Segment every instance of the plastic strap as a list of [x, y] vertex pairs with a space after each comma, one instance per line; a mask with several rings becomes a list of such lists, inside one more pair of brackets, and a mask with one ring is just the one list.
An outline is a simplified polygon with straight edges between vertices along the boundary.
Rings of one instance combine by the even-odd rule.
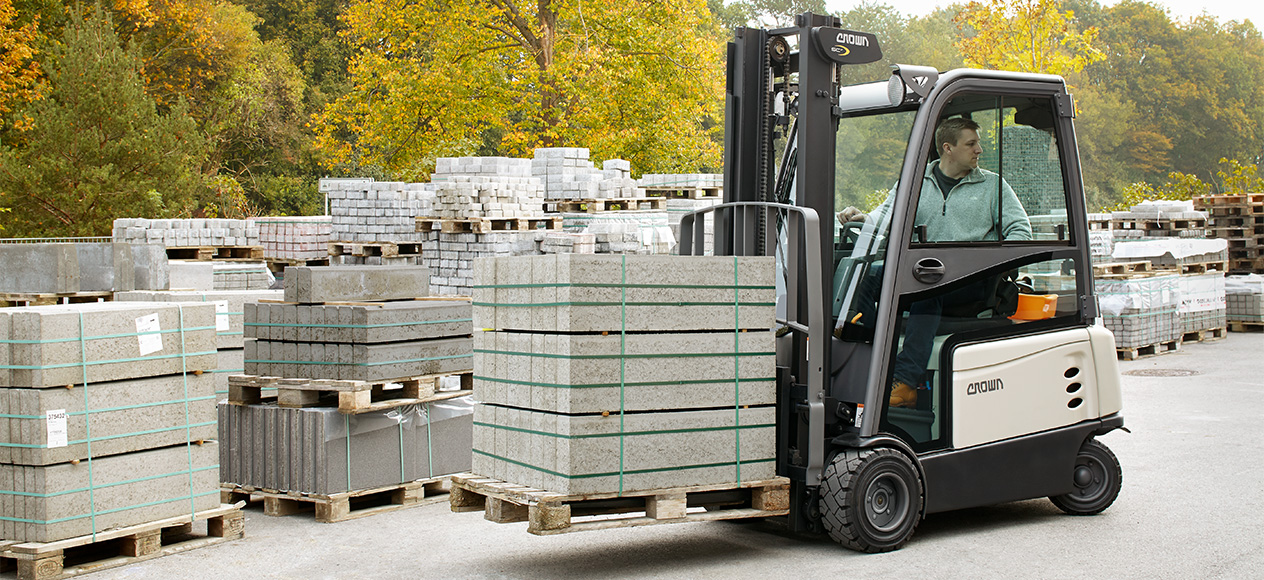
[[398, 439], [400, 459], [399, 465], [400, 473], [400, 482], [406, 481], [405, 474], [405, 469], [404, 456], [405, 452], [404, 447], [403, 424], [402, 412], [401, 417], [397, 424], [398, 430]]
[[[87, 440], [88, 489], [90, 504], [90, 523], [94, 543], [97, 533], [93, 470], [92, 462], [93, 458], [91, 443], [92, 439], [90, 414], [85, 414], [85, 432]], [[89, 385], [87, 369], [86, 341], [83, 310], [79, 310], [78, 315], [82, 370], [84, 405], [85, 411], [90, 408], [88, 395]]]
[[739, 290], [738, 257], [734, 255], [734, 284], [733, 288], [734, 296], [733, 302], [735, 319], [734, 340], [734, 361], [735, 427], [734, 431], [736, 447], [735, 454], [736, 481], [741, 483], [741, 418], [740, 411], [741, 407], [740, 398], [740, 358], [738, 354], [740, 350], [740, 345]]
[[[427, 439], [428, 475], [429, 479], [434, 477], [433, 460], [433, 448], [431, 426], [432, 418], [431, 407], [431, 403], [427, 402], [426, 405], [426, 419]], [[438, 382], [436, 379], [436, 387], [438, 386]]]
[[351, 415], [344, 415], [344, 425], [346, 433], [346, 459], [347, 487], [348, 491], [352, 490], [351, 484], [352, 486], [351, 447], [351, 431], [349, 419]]
[[626, 254], [622, 254], [621, 259], [621, 319], [620, 342], [620, 383], [619, 387], [620, 401], [619, 415], [620, 419], [619, 432], [619, 484], [618, 495], [622, 497], [624, 488], [625, 456], [625, 400], [626, 378], [626, 289], [627, 276], [626, 267]]
[[196, 505], [194, 495], [193, 466], [189, 402], [189, 392], [184, 320], [182, 304], [177, 304], [179, 317], [181, 353], [181, 375], [183, 383], [186, 439], [186, 455], [188, 463], [189, 474], [188, 479], [191, 516], [191, 522], [196, 521]]

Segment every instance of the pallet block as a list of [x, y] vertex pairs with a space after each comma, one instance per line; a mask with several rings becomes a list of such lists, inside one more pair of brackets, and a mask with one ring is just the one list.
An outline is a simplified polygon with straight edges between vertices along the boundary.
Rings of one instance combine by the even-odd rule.
[[447, 477], [437, 477], [375, 488], [325, 495], [265, 490], [225, 483], [221, 491], [221, 501], [248, 501], [255, 496], [262, 497], [265, 515], [278, 517], [314, 511], [316, 521], [322, 523], [334, 523], [406, 508], [437, 503], [445, 499], [448, 491]]

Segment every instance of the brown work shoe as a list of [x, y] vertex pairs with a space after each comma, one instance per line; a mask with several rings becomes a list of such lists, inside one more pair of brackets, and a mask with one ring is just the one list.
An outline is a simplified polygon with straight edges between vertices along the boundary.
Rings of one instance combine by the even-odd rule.
[[916, 406], [918, 394], [916, 389], [906, 383], [899, 381], [895, 381], [892, 385], [891, 394], [889, 400], [889, 407], [902, 407], [911, 408]]

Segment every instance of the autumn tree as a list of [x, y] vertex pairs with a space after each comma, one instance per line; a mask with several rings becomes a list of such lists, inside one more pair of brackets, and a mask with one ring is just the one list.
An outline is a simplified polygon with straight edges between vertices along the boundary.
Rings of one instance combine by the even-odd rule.
[[1105, 57], [1094, 45], [1098, 32], [1094, 27], [1076, 32], [1073, 12], [1061, 10], [1058, 0], [986, 0], [969, 2], [958, 16], [957, 21], [965, 34], [957, 44], [968, 65], [979, 68], [1064, 75], [1081, 70], [1090, 63]]
[[668, 3], [634, 0], [597, 2], [497, 0], [407, 2], [400, 0], [355, 0], [346, 11], [347, 39], [357, 49], [351, 65], [350, 91], [315, 118], [319, 146], [330, 164], [378, 165], [405, 178], [420, 178], [438, 156], [481, 154], [529, 156], [535, 147], [562, 146], [590, 147], [595, 158], [628, 158], [636, 171], [685, 171], [720, 167], [719, 120], [723, 105], [723, 32], [717, 28], [703, 0], [684, 0]]
[[18, 15], [11, 0], [0, 0], [0, 128], [4, 127], [3, 116], [10, 112], [15, 104], [33, 101], [38, 97], [36, 83], [39, 73], [39, 69], [35, 60], [38, 22], [34, 21], [23, 24], [18, 21]]
[[189, 200], [203, 187], [197, 170], [205, 155], [205, 144], [195, 124], [178, 101], [164, 114], [144, 91], [140, 60], [135, 50], [121, 47], [109, 18], [98, 7], [83, 15], [74, 12], [59, 41], [40, 56], [48, 85], [46, 96], [22, 108], [35, 127], [21, 147], [0, 147], [0, 191], [14, 211], [3, 216], [7, 234], [18, 236], [73, 236], [108, 235], [114, 217], [163, 217], [188, 209]]

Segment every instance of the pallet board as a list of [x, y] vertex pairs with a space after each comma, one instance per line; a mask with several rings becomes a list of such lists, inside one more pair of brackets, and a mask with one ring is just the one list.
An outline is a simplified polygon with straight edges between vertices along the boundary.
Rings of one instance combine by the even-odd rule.
[[390, 257], [420, 255], [422, 251], [422, 244], [418, 242], [366, 242], [368, 243], [332, 241], [328, 243], [328, 251], [331, 256], [347, 255], [369, 257], [375, 256], [382, 257]]
[[562, 217], [547, 217], [525, 218], [521, 217], [452, 219], [448, 218], [418, 217], [416, 221], [416, 231], [421, 232], [439, 231], [443, 233], [486, 233], [502, 231], [510, 232], [514, 231], [555, 230], [561, 231], [562, 227]]
[[205, 261], [264, 261], [264, 248], [260, 246], [188, 246], [186, 247], [167, 247], [166, 251], [169, 259]]
[[441, 476], [375, 488], [324, 495], [259, 489], [231, 484], [224, 484], [221, 490], [222, 501], [248, 501], [255, 497], [261, 498], [264, 506], [264, 514], [270, 516], [285, 516], [300, 513], [314, 512], [316, 521], [322, 523], [334, 523], [401, 509], [436, 503], [446, 500], [449, 488], [447, 476]]
[[759, 481], [626, 492], [568, 495], [542, 490], [469, 473], [451, 475], [450, 509], [455, 512], [483, 511], [486, 519], [497, 523], [528, 522], [527, 532], [537, 535], [549, 535], [580, 531], [673, 523], [769, 517], [787, 515], [789, 511], [789, 479], [782, 477]]
[[1228, 330], [1232, 332], [1264, 332], [1264, 322], [1251, 322], [1229, 321], [1228, 323]]
[[[241, 509], [245, 503], [223, 504], [217, 508], [143, 524], [48, 543], [0, 543], [0, 560], [16, 565], [18, 580], [56, 580], [105, 569], [128, 565], [159, 557], [242, 538], [244, 534], [244, 517]], [[207, 531], [204, 535], [194, 534], [192, 521], [205, 519]]]
[[1217, 340], [1225, 338], [1226, 334], [1226, 327], [1218, 327], [1220, 328], [1203, 329], [1183, 333], [1181, 342], [1203, 342]]
[[109, 291], [101, 291], [99, 292], [57, 293], [24, 293], [0, 292], [0, 306], [35, 306], [59, 304], [70, 304], [89, 303], [103, 301], [112, 301], [114, 293]]
[[722, 196], [722, 188], [670, 188], [644, 187], [647, 196], [652, 196], [672, 198], [702, 199], [707, 198], [718, 198]]
[[[229, 375], [229, 404], [242, 405], [263, 403], [263, 389], [276, 389], [277, 406], [293, 408], [328, 406], [337, 406], [340, 413], [355, 414], [394, 408], [399, 406], [439, 401], [467, 395], [472, 392], [473, 375], [471, 371], [462, 373], [447, 373], [409, 377], [380, 381], [286, 378], [270, 376]], [[448, 376], [460, 376], [461, 391], [438, 391], [439, 381]], [[386, 388], [391, 383], [399, 383], [399, 388]]]
[[636, 210], [666, 210], [667, 199], [660, 197], [649, 197], [645, 198], [622, 198], [575, 200], [550, 200], [545, 203], [546, 211], [567, 212], [582, 212], [593, 213], [611, 211]]
[[1114, 262], [1093, 264], [1092, 266], [1094, 275], [1098, 277], [1107, 276], [1122, 276], [1140, 273], [1148, 273], [1154, 271], [1150, 261], [1146, 260], [1144, 261]]
[[1120, 360], [1136, 360], [1136, 359], [1179, 351], [1182, 344], [1182, 340], [1174, 340], [1154, 344], [1131, 348], [1117, 348], [1117, 355]]

